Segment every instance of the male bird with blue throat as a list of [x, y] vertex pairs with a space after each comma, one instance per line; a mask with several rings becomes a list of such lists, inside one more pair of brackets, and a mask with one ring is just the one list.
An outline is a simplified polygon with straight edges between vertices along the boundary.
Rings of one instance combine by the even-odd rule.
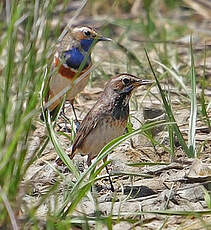
[[[68, 86], [71, 86], [76, 78], [80, 77], [80, 76], [88, 71], [92, 65], [91, 54], [92, 50], [96, 44], [100, 41], [111, 41], [111, 39], [100, 35], [94, 28], [86, 26], [77, 26], [68, 30], [61, 41], [57, 45], [55, 50], [53, 64], [53, 68], [56, 68], [56, 74], [52, 75], [49, 84], [49, 89], [45, 100], [46, 104], [48, 102], [62, 91]], [[75, 96], [84, 89], [88, 82], [90, 73], [87, 74], [87, 75], [69, 90], [66, 94], [66, 100], [70, 101], [75, 117], [76, 121], [78, 121], [73, 104]], [[63, 99], [64, 95], [55, 100], [55, 101], [48, 106], [51, 115], [54, 115], [55, 111], [57, 111], [57, 108]], [[43, 118], [42, 114], [40, 118]]]

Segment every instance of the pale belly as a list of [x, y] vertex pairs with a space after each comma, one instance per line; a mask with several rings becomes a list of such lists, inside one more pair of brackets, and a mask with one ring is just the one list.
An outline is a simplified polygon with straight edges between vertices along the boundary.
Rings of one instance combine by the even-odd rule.
[[[62, 77], [58, 74], [52, 78], [49, 85], [50, 89], [49, 93], [49, 97], [48, 101], [51, 99], [67, 87], [72, 85], [70, 90], [67, 92], [66, 96], [66, 100], [73, 100], [77, 95], [79, 93], [84, 89], [88, 82], [89, 78], [89, 74], [80, 81], [75, 85], [73, 85], [72, 84], [73, 82], [72, 80], [64, 77]], [[60, 97], [53, 103], [49, 106], [50, 111], [51, 111], [61, 102], [63, 97]]]
[[124, 131], [126, 127], [127, 121], [121, 122], [123, 121], [115, 121], [112, 126], [111, 123], [111, 118], [110, 120], [106, 122], [105, 120], [98, 123], [98, 124], [89, 134], [85, 139], [82, 145], [79, 149], [78, 147], [78, 152], [82, 155], [87, 155], [88, 153], [90, 160], [91, 160], [96, 157], [103, 147], [107, 144], [112, 140], [119, 136], [123, 135]]

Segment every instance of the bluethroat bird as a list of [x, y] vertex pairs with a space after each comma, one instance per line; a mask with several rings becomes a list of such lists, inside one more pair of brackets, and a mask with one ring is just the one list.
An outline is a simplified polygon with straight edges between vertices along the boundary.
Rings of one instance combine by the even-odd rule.
[[[96, 103], [88, 113], [83, 120], [76, 134], [72, 147], [72, 151], [70, 155], [71, 160], [75, 155], [77, 151], [83, 155], [88, 155], [87, 163], [89, 167], [91, 160], [95, 158], [103, 147], [113, 139], [123, 134], [126, 128], [127, 123], [129, 115], [129, 100], [131, 96], [133, 91], [138, 87], [143, 85], [152, 84], [152, 81], [146, 80], [142, 80], [130, 74], [124, 73], [118, 75], [114, 77], [107, 83], [103, 92], [100, 97]], [[111, 185], [111, 190], [114, 191], [113, 186], [109, 175], [109, 181], [110, 181]], [[106, 168], [108, 174], [108, 168]]]
[[[111, 38], [104, 37], [98, 34], [95, 29], [87, 26], [77, 26], [79, 27], [70, 28], [66, 33], [61, 41], [60, 41], [55, 50], [53, 64], [53, 68], [57, 68], [56, 74], [51, 77], [49, 84], [49, 89], [45, 100], [46, 104], [48, 102], [57, 95], [68, 86], [72, 84], [74, 80], [82, 75], [88, 71], [92, 65], [91, 57], [91, 53], [92, 49], [97, 42], [102, 41], [111, 41]], [[89, 73], [68, 91], [65, 99], [70, 101], [77, 122], [77, 117], [74, 109], [73, 102], [75, 97], [79, 93], [84, 89], [88, 82], [89, 77]], [[52, 103], [48, 107], [52, 116], [63, 99], [64, 95], [57, 99]], [[43, 117], [41, 114], [41, 118], [43, 121]]]

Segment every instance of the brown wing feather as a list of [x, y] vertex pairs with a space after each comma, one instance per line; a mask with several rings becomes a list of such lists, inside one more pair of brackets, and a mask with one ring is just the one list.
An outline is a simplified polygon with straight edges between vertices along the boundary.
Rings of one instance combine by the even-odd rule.
[[60, 57], [64, 51], [66, 51], [72, 49], [74, 47], [78, 47], [80, 46], [80, 42], [77, 41], [73, 39], [70, 33], [68, 32], [62, 40], [62, 41], [59, 42], [56, 47], [56, 52], [58, 52], [59, 56]]
[[[86, 116], [80, 125], [79, 129], [74, 140], [72, 148], [72, 152], [70, 156], [71, 160], [73, 158], [75, 154], [74, 153], [77, 148], [82, 144], [86, 137], [97, 124], [99, 121], [98, 117], [99, 117], [100, 114], [96, 115], [95, 110], [91, 110]], [[92, 118], [95, 117], [95, 119]]]
[[[73, 158], [75, 154], [74, 153], [78, 147], [80, 147], [81, 144], [83, 144], [83, 142], [87, 136], [92, 130], [93, 128], [97, 126], [98, 122], [100, 121], [99, 118], [100, 117], [106, 116], [107, 113], [108, 111], [108, 108], [105, 102], [103, 105], [101, 102], [101, 100], [99, 100], [88, 113], [82, 122], [77, 133], [72, 146], [72, 151], [70, 156], [71, 160]], [[107, 107], [107, 110], [104, 108]]]

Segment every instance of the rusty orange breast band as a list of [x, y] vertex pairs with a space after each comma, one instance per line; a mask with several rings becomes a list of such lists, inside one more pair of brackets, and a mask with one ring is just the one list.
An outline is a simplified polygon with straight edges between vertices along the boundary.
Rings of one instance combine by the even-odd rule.
[[[77, 72], [78, 71], [68, 67], [66, 67], [62, 64], [60, 64], [59, 58], [55, 58], [54, 65], [55, 63], [55, 67], [59, 66], [58, 73], [63, 77], [64, 77], [68, 79], [73, 79], [75, 75]], [[81, 71], [80, 75], [87, 71], [91, 66], [91, 63], [87, 68], [82, 71]]]

